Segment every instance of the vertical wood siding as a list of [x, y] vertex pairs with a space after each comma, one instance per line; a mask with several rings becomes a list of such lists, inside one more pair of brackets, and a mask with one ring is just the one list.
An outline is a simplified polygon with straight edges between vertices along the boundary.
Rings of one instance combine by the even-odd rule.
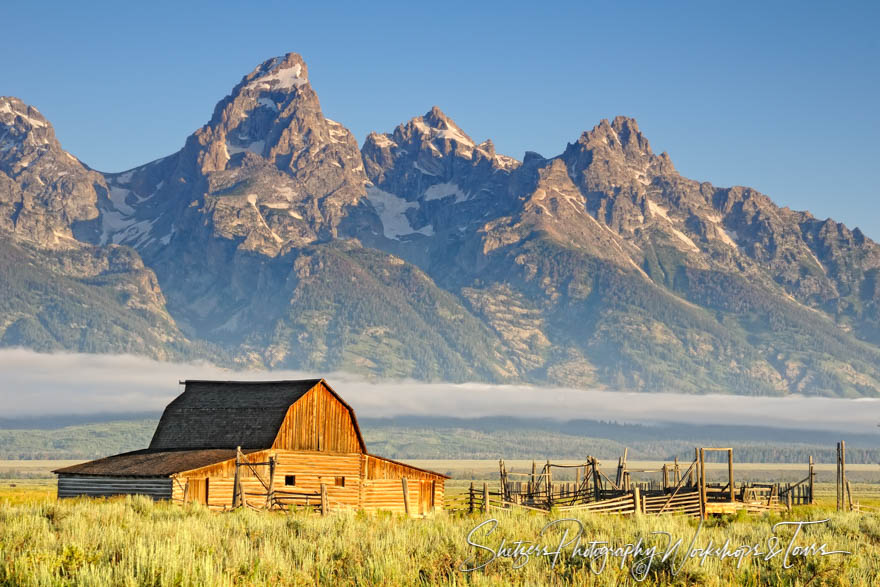
[[343, 453], [360, 452], [360, 444], [350, 411], [322, 384], [318, 384], [289, 408], [272, 448], [291, 450], [308, 450]]

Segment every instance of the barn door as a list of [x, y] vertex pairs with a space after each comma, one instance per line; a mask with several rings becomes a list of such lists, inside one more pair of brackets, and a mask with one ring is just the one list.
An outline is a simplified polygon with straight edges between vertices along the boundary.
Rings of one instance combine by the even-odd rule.
[[434, 482], [429, 480], [421, 480], [419, 486], [419, 514], [424, 515], [432, 512], [434, 504], [434, 487], [433, 489]]
[[187, 499], [186, 501], [207, 505], [208, 501], [208, 478], [188, 478], [186, 491]]

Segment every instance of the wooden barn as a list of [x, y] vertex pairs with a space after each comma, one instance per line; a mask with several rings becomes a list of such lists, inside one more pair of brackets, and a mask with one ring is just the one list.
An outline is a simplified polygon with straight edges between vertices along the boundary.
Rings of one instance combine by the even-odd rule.
[[323, 505], [325, 511], [336, 509], [393, 510], [421, 516], [443, 507], [445, 476], [368, 453], [353, 410], [323, 379], [264, 382], [186, 380], [184, 392], [166, 407], [148, 448], [112, 456], [56, 470], [59, 497], [140, 494], [180, 502], [195, 501], [220, 510], [241, 505], [253, 507], [282, 507], [292, 505]]

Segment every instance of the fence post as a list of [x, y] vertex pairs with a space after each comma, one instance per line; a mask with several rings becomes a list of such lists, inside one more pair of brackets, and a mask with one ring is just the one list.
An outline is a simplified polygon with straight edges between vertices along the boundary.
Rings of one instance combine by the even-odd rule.
[[321, 483], [320, 488], [321, 510], [322, 516], [326, 516], [328, 513], [328, 501], [326, 484]]
[[469, 508], [468, 510], [470, 514], [474, 513], [475, 505], [475, 493], [473, 480], [470, 484], [469, 493]]
[[836, 510], [840, 512], [841, 506], [841, 501], [840, 496], [841, 492], [840, 473], [840, 444], [838, 441], [836, 448], [836, 478], [835, 482], [836, 488]]
[[506, 501], [506, 487], [505, 470], [504, 463], [503, 459], [499, 459], [499, 475], [500, 481], [501, 497], [502, 501]]
[[235, 508], [241, 505], [242, 495], [241, 497], [240, 474], [240, 467], [241, 447], [236, 447], [235, 468], [233, 486], [233, 500], [232, 507]]
[[410, 514], [410, 503], [409, 496], [407, 478], [403, 476], [401, 479], [403, 495], [405, 512], [408, 517]]
[[729, 477], [730, 503], [734, 503], [735, 499], [734, 489], [735, 485], [734, 479], [733, 456], [733, 450], [732, 448], [728, 450], [728, 461]]
[[706, 509], [706, 476], [705, 472], [704, 449], [700, 448], [698, 452], [699, 462], [699, 476], [700, 490], [701, 512], [701, 518], [705, 519], [707, 514]]
[[483, 487], [483, 512], [486, 513], [489, 511], [489, 498], [488, 483], [484, 482]]
[[635, 510], [635, 514], [639, 515], [643, 513], [641, 495], [639, 486], [636, 484], [633, 489], [633, 498]]
[[532, 466], [531, 475], [529, 479], [529, 485], [528, 490], [529, 498], [533, 500], [534, 496], [533, 494], [536, 488], [535, 484], [536, 470], [536, 464], [533, 459]]
[[271, 509], [274, 498], [274, 480], [276, 464], [275, 458], [274, 454], [269, 457], [269, 481], [267, 489], [266, 506], [267, 509]]
[[809, 475], [809, 504], [812, 505], [814, 504], [814, 477], [815, 475], [814, 470], [813, 457], [811, 454], [809, 457], [809, 469], [808, 467]]

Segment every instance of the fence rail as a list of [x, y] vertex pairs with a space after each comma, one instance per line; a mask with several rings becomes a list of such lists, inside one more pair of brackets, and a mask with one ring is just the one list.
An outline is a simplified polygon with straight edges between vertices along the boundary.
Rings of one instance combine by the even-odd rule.
[[[590, 455], [582, 464], [557, 464], [547, 461], [540, 469], [533, 460], [530, 473], [508, 471], [503, 460], [499, 461], [500, 484], [497, 491], [490, 490], [486, 482], [480, 489], [472, 484], [468, 490], [458, 495], [447, 494], [446, 509], [473, 512], [487, 512], [491, 509], [513, 510], [518, 509], [543, 512], [584, 512], [652, 515], [675, 514], [704, 517], [710, 514], [729, 513], [744, 510], [751, 513], [774, 511], [814, 503], [815, 470], [812, 455], [809, 459], [806, 477], [795, 483], [780, 484], [736, 483], [734, 476], [733, 449], [729, 448], [695, 448], [693, 462], [680, 464], [677, 458], [654, 469], [629, 470], [627, 463], [627, 449], [618, 460], [616, 470], [603, 471], [598, 460]], [[845, 470], [845, 444], [840, 442], [838, 464], [838, 508], [859, 511], [859, 503], [853, 501]], [[712, 451], [726, 453], [728, 479], [726, 483], [709, 483], [706, 474], [706, 454]], [[659, 473], [659, 479], [635, 482], [630, 473]], [[565, 469], [565, 481], [554, 481], [554, 470]], [[570, 482], [572, 471], [576, 481]]]

